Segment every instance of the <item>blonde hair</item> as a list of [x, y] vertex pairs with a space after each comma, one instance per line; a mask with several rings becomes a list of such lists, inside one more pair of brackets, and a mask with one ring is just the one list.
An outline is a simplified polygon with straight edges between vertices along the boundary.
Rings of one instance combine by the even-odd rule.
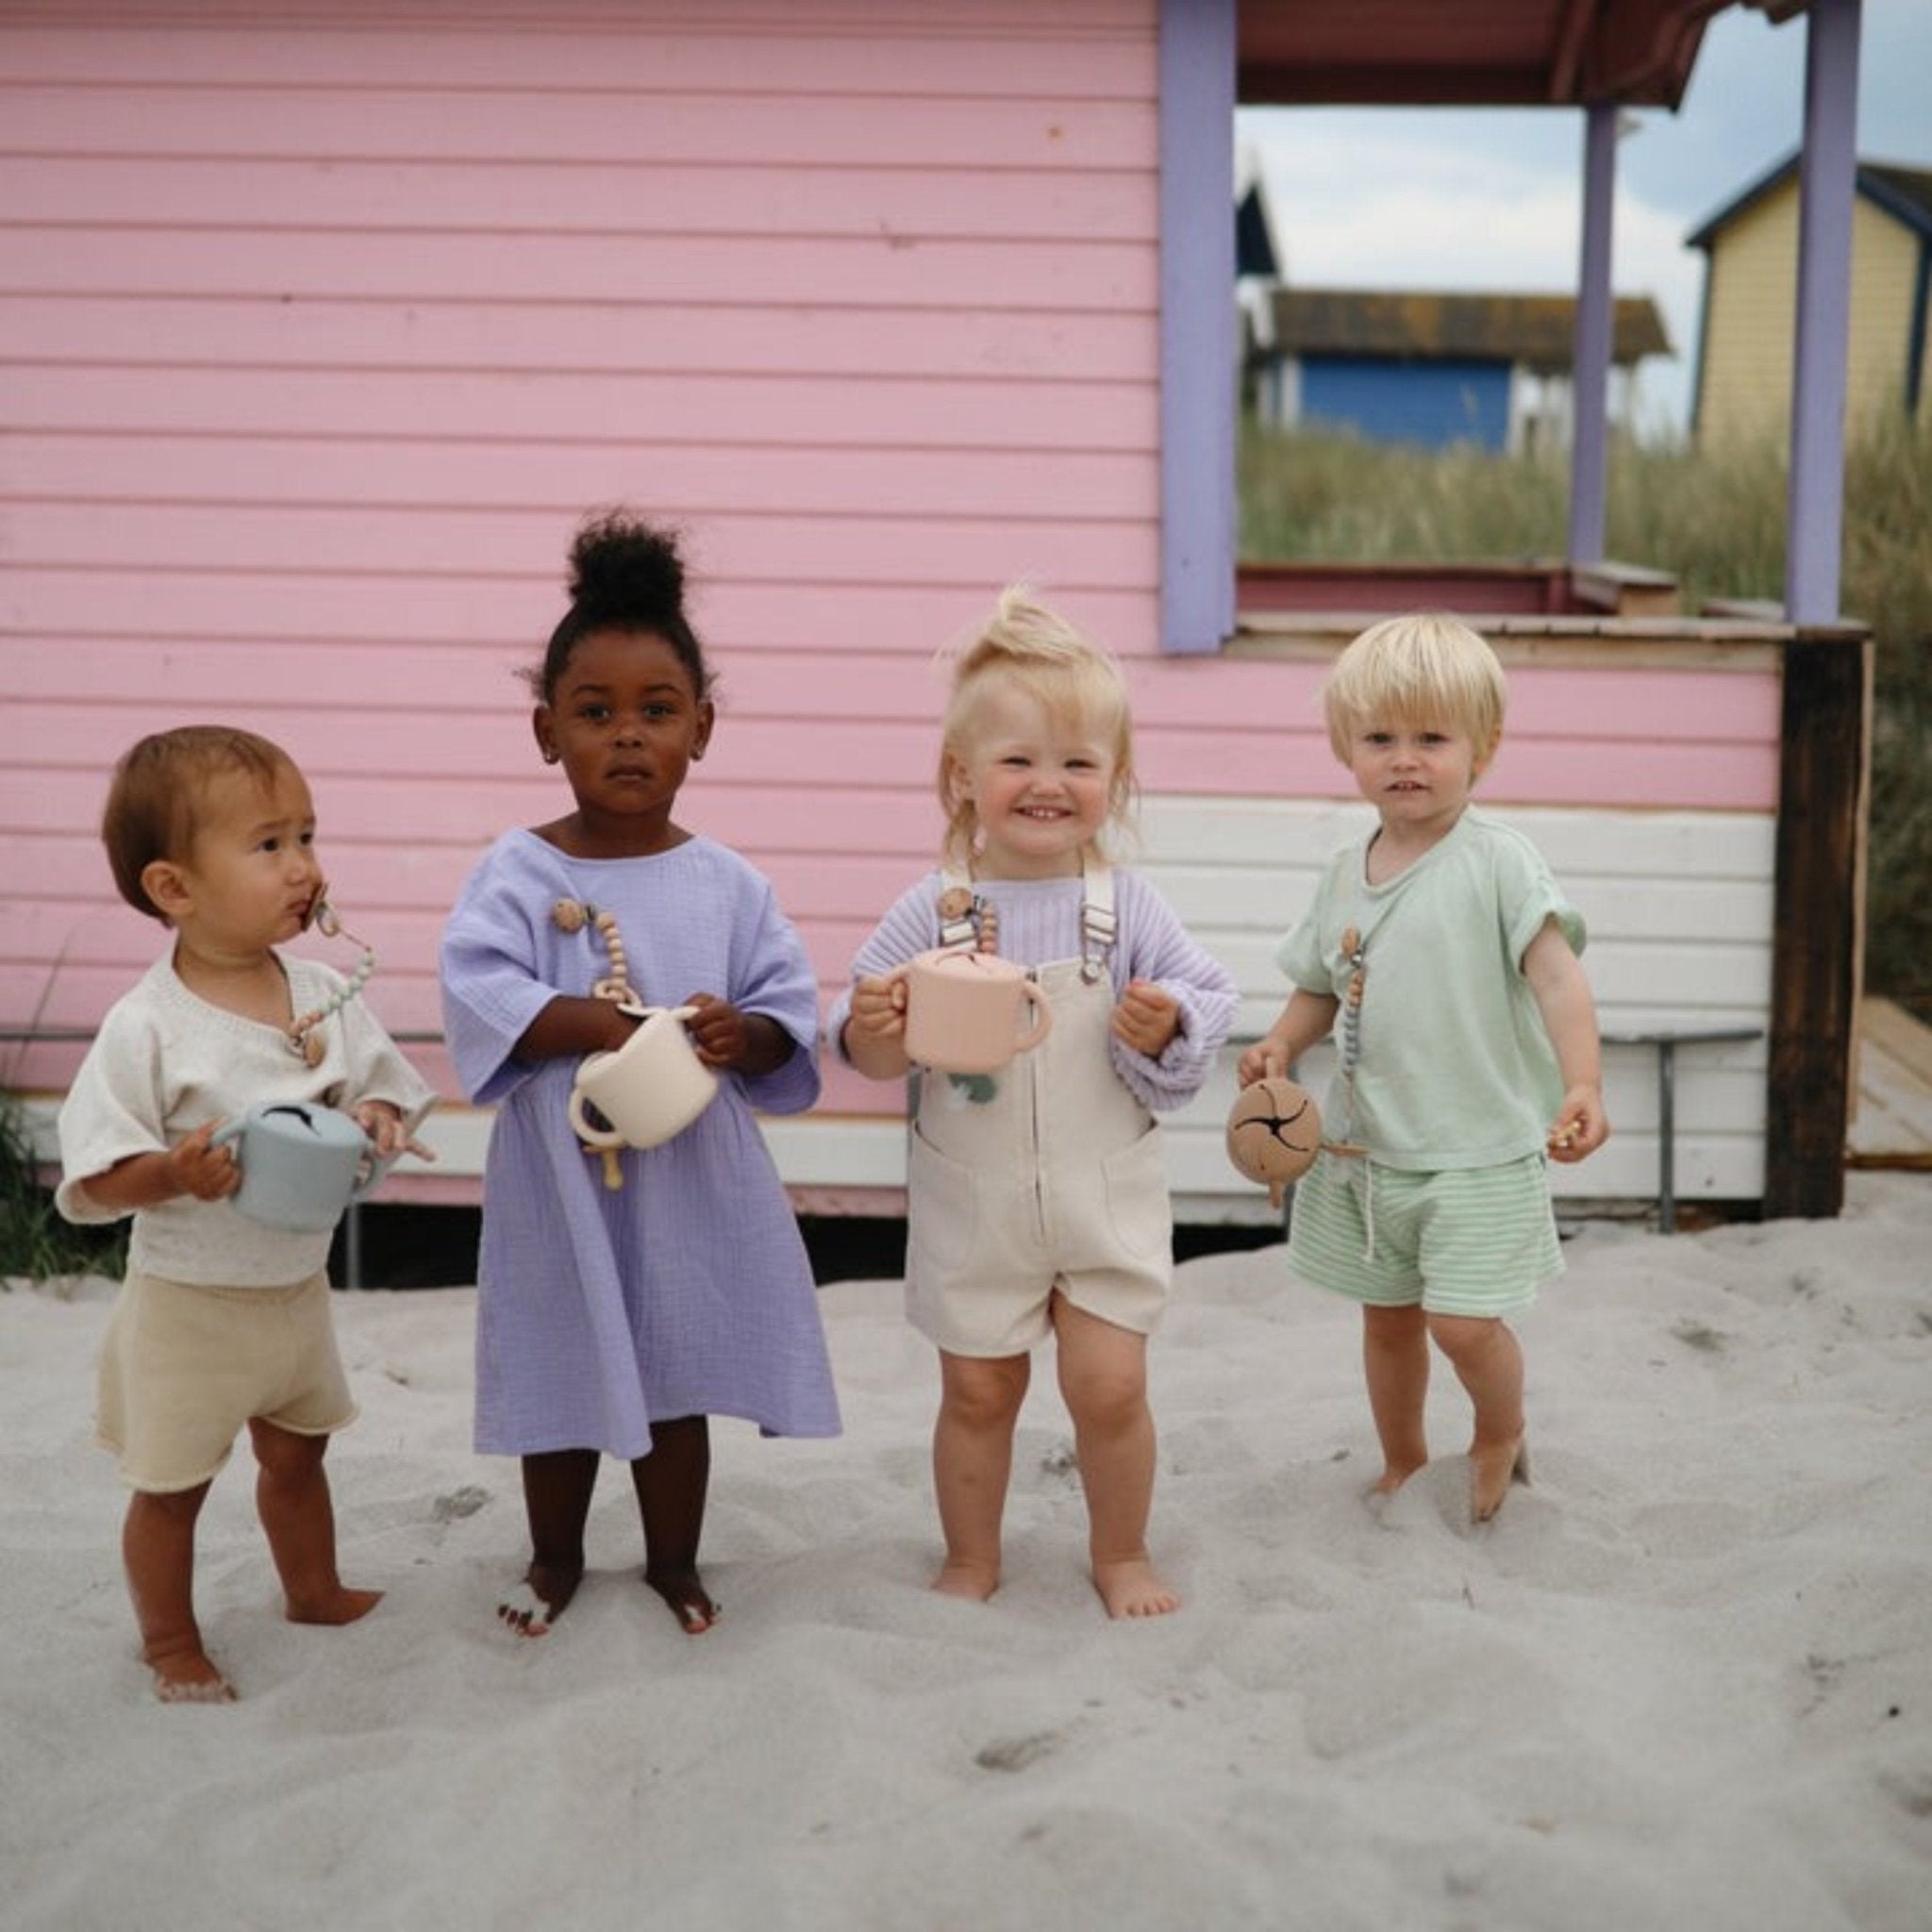
[[223, 774], [242, 774], [269, 789], [283, 771], [297, 771], [293, 761], [280, 747], [252, 732], [224, 725], [183, 726], [142, 739], [124, 755], [116, 766], [103, 813], [101, 834], [116, 886], [126, 902], [143, 914], [168, 923], [142, 885], [142, 873], [155, 860], [187, 861], [206, 813], [210, 780]]
[[1468, 734], [1479, 760], [1490, 758], [1501, 738], [1507, 701], [1507, 682], [1493, 649], [1478, 633], [1454, 616], [1417, 612], [1385, 620], [1364, 630], [1345, 648], [1324, 685], [1322, 694], [1331, 747], [1340, 762], [1349, 763], [1352, 738], [1375, 720], [1445, 724]]
[[973, 800], [957, 795], [953, 780], [981, 731], [984, 699], [991, 691], [1019, 691], [1038, 702], [1055, 720], [1091, 731], [1111, 758], [1106, 829], [1124, 831], [1131, 826], [1136, 796], [1130, 708], [1124, 679], [1115, 659], [1081, 631], [1034, 598], [1029, 586], [1015, 584], [1003, 591], [993, 613], [955, 658], [951, 694], [943, 720], [936, 789], [946, 822], [942, 854], [948, 862], [963, 866], [970, 861], [979, 828]]

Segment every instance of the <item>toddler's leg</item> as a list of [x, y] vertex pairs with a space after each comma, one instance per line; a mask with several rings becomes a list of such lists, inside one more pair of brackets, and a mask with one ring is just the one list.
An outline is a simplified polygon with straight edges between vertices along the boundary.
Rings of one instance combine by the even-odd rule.
[[210, 1485], [204, 1483], [191, 1490], [166, 1493], [134, 1492], [124, 1522], [123, 1549], [125, 1574], [142, 1638], [143, 1658], [152, 1670], [157, 1695], [164, 1702], [225, 1702], [234, 1700], [234, 1690], [206, 1655], [192, 1606], [192, 1579], [195, 1524]]
[[708, 1596], [698, 1573], [697, 1558], [708, 1493], [710, 1457], [708, 1418], [698, 1415], [653, 1424], [651, 1455], [632, 1461], [631, 1468], [642, 1523], [646, 1554], [645, 1581], [664, 1599], [688, 1633], [696, 1635], [709, 1628], [719, 1614], [719, 1606]]
[[1378, 1497], [1392, 1494], [1428, 1460], [1424, 1428], [1424, 1407], [1430, 1371], [1427, 1321], [1420, 1305], [1405, 1307], [1364, 1307], [1363, 1366], [1372, 1414], [1384, 1458], [1384, 1468], [1371, 1493]]
[[345, 1588], [339, 1576], [332, 1502], [324, 1464], [327, 1437], [299, 1435], [257, 1417], [248, 1424], [258, 1463], [257, 1507], [285, 1593], [286, 1615], [295, 1623], [340, 1625], [366, 1615], [381, 1598], [381, 1591]]
[[523, 1636], [541, 1637], [568, 1606], [581, 1582], [585, 1565], [584, 1534], [598, 1471], [599, 1453], [590, 1448], [526, 1454], [520, 1462], [533, 1555], [523, 1580], [497, 1604], [497, 1616]]
[[1001, 1561], [1001, 1525], [1010, 1472], [1014, 1428], [1030, 1376], [1030, 1356], [986, 1358], [958, 1356], [941, 1350], [941, 1399], [934, 1432], [933, 1456], [936, 1495], [946, 1549], [945, 1560], [932, 1586], [939, 1592], [985, 1601], [999, 1587]]
[[1474, 1406], [1471, 1506], [1473, 1521], [1488, 1521], [1500, 1508], [1512, 1480], [1525, 1477], [1523, 1357], [1515, 1335], [1501, 1319], [1438, 1315], [1430, 1318], [1429, 1330], [1456, 1371]]
[[1157, 1462], [1156, 1430], [1146, 1398], [1145, 1337], [1078, 1309], [1057, 1294], [1054, 1301], [1059, 1386], [1074, 1424], [1076, 1454], [1090, 1514], [1090, 1545], [1092, 1577], [1110, 1617], [1159, 1616], [1178, 1608], [1181, 1598], [1154, 1570], [1145, 1543]]

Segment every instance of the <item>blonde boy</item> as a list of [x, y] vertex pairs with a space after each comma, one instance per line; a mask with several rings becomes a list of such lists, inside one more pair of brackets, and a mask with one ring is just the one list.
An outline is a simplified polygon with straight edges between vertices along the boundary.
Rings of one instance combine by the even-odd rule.
[[1522, 1350], [1505, 1317], [1531, 1306], [1541, 1284], [1562, 1271], [1544, 1163], [1580, 1160], [1607, 1139], [1594, 1002], [1577, 958], [1584, 928], [1528, 840], [1470, 807], [1470, 792], [1500, 744], [1507, 698], [1503, 670], [1486, 641], [1453, 617], [1419, 615], [1391, 619], [1360, 634], [1340, 658], [1323, 693], [1331, 746], [1378, 816], [1375, 829], [1331, 860], [1311, 908], [1276, 955], [1295, 990], [1272, 1029], [1239, 1063], [1242, 1082], [1287, 1071], [1315, 1042], [1336, 1032], [1339, 1066], [1324, 1109], [1326, 1148], [1295, 1194], [1289, 1260], [1298, 1273], [1363, 1305], [1366, 1387], [1385, 1464], [1373, 1493], [1389, 1496], [1428, 1460], [1423, 1417], [1434, 1341], [1473, 1402], [1471, 1511], [1477, 1522], [1494, 1516], [1513, 1480], [1527, 1480]]

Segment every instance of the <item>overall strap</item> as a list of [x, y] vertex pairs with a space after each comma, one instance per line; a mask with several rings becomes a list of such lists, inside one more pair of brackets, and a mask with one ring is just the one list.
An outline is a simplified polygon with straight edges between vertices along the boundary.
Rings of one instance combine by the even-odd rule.
[[[997, 949], [992, 909], [977, 897], [967, 874], [949, 866], [942, 869], [937, 908], [940, 950]], [[1118, 937], [1111, 869], [1102, 861], [1083, 868], [1080, 924], [1081, 978], [1090, 984], [1107, 974]]]
[[1107, 974], [1117, 939], [1112, 871], [1105, 862], [1096, 860], [1091, 866], [1083, 868], [1083, 901], [1081, 914], [1081, 977], [1090, 984]]

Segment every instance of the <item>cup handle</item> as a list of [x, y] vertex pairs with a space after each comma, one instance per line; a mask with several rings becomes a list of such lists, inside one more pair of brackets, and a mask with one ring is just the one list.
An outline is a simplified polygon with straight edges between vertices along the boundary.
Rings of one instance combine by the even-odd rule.
[[376, 1150], [375, 1141], [365, 1135], [368, 1145], [364, 1157], [365, 1172], [358, 1181], [349, 1198], [351, 1204], [359, 1202], [380, 1183], [400, 1157], [400, 1153], [383, 1157]]
[[1023, 992], [1034, 1014], [1034, 1026], [1017, 1042], [1016, 1051], [1030, 1050], [1045, 1038], [1052, 1025], [1052, 1008], [1042, 988], [1033, 979], [1023, 981]]
[[[614, 1149], [625, 1145], [623, 1137], [616, 1132], [592, 1126], [584, 1116], [585, 1098], [579, 1086], [574, 1083], [566, 1108], [572, 1125], [581, 1141], [591, 1146]], [[610, 1057], [605, 1053], [597, 1053], [586, 1057], [579, 1071], [578, 1078], [594, 1065]]]

